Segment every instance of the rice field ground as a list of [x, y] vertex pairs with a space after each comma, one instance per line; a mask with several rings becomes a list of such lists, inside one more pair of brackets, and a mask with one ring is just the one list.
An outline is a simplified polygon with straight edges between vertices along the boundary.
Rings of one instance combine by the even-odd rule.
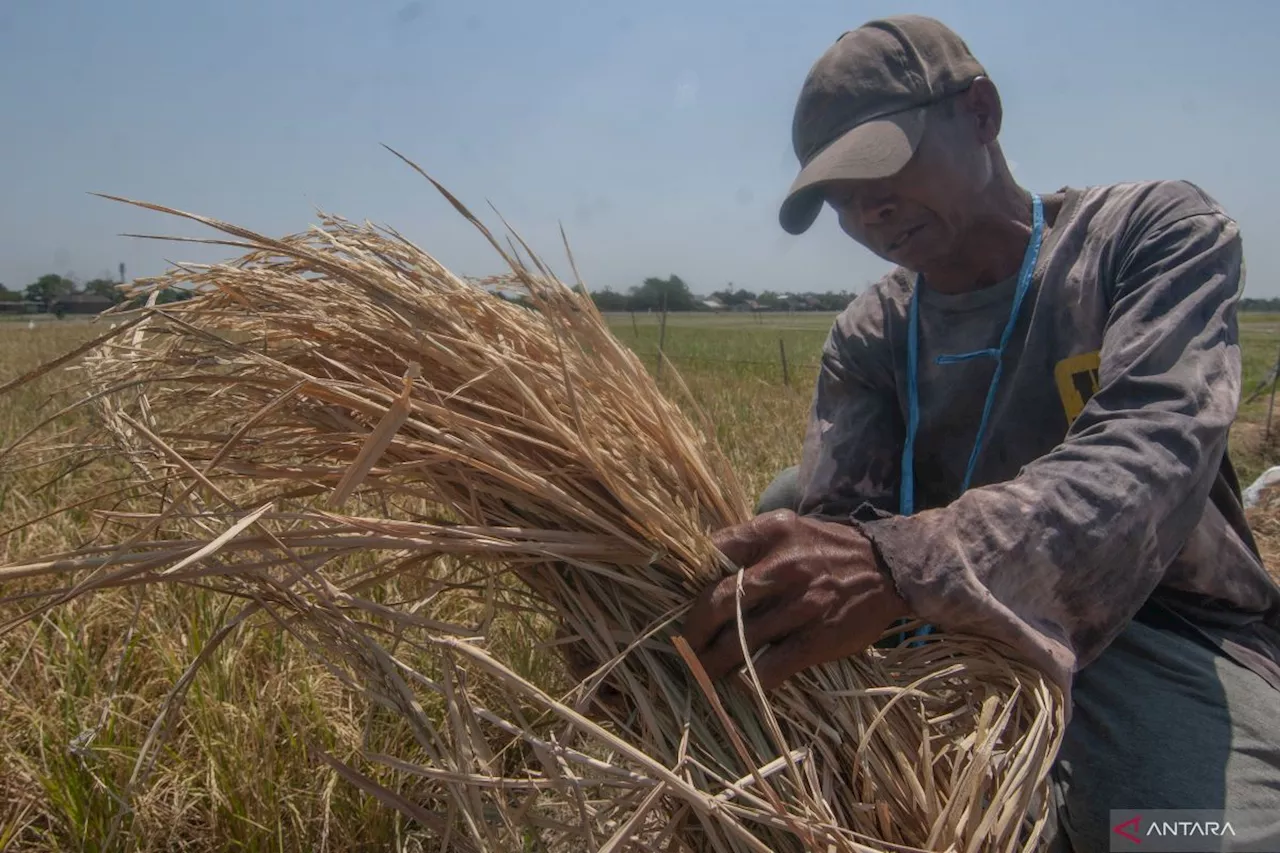
[[[309, 753], [313, 744], [344, 760], [354, 756], [373, 725], [364, 703], [344, 690], [308, 653], [265, 623], [247, 626], [219, 650], [196, 678], [150, 777], [123, 803], [135, 759], [169, 690], [224, 617], [223, 603], [191, 587], [154, 590], [144, 602], [126, 590], [100, 594], [53, 613], [40, 623], [0, 634], [0, 850], [432, 851], [436, 841], [346, 783]], [[663, 335], [656, 315], [610, 316], [616, 334], [654, 365], [660, 339], [750, 490], [757, 494], [777, 471], [797, 460], [819, 352], [832, 315], [672, 315]], [[103, 489], [101, 475], [84, 472], [48, 488], [30, 474], [0, 475], [0, 559], [53, 551], [84, 541], [94, 527], [87, 512], [11, 534], [5, 532], [18, 520]], [[96, 324], [75, 320], [31, 323], [0, 320], [0, 384], [74, 347], [100, 331]], [[1263, 440], [1268, 397], [1242, 406], [1231, 450], [1246, 483], [1280, 458], [1280, 443]], [[1242, 325], [1246, 396], [1266, 377], [1280, 350], [1280, 315], [1245, 315]], [[6, 445], [40, 419], [51, 380], [0, 398], [0, 446]], [[1269, 556], [1280, 551], [1280, 521], [1262, 513], [1254, 522]], [[380, 782], [410, 791], [414, 781], [387, 773]], [[550, 667], [541, 675], [550, 682], [565, 676]], [[17, 610], [0, 610], [0, 624]]]

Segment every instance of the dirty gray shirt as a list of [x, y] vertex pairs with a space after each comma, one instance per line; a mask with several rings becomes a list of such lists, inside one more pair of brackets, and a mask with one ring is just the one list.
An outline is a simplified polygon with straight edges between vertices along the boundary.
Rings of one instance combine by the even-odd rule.
[[983, 635], [1007, 644], [1069, 691], [1073, 673], [1094, 659], [1149, 599], [1162, 604], [1182, 625], [1280, 687], [1280, 590], [1265, 570], [1245, 520], [1226, 444], [1239, 399], [1241, 370], [1236, 311], [1241, 288], [1242, 250], [1237, 224], [1199, 188], [1184, 182], [1152, 182], [1063, 191], [1045, 197], [1046, 229], [1035, 272], [1004, 357], [1004, 372], [970, 490], [959, 493], [995, 364], [991, 357], [939, 364], [936, 357], [996, 347], [1012, 306], [1015, 280], [956, 297], [923, 290], [920, 307], [919, 422], [915, 449], [916, 514], [897, 516], [907, 408], [906, 332], [914, 274], [899, 268], [855, 299], [838, 318], [825, 346], [800, 472], [801, 513], [848, 518], [868, 535], [914, 613], [944, 629]]

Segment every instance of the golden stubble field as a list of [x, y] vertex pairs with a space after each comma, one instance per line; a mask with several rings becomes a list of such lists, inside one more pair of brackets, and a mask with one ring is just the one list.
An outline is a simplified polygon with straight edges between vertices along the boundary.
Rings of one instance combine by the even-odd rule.
[[[0, 633], [0, 850], [434, 850], [435, 840], [346, 783], [309, 753], [313, 744], [344, 760], [377, 738], [409, 737], [342, 687], [309, 653], [267, 622], [248, 623], [214, 653], [192, 684], [147, 778], [128, 791], [137, 756], [171, 688], [226, 617], [226, 601], [195, 588], [165, 586], [141, 595], [126, 589], [102, 593], [55, 610], [40, 622]], [[744, 315], [670, 317], [663, 342], [750, 492], [758, 493], [778, 470], [797, 461], [819, 349], [832, 317], [801, 314], [756, 318]], [[95, 517], [87, 510], [11, 532], [13, 525], [70, 502], [108, 498], [117, 469], [100, 463], [47, 486], [49, 468], [0, 474], [0, 558], [49, 553], [85, 542], [96, 530]], [[102, 332], [101, 326], [86, 321], [0, 322], [0, 384]], [[5, 446], [49, 414], [48, 393], [64, 378], [56, 374], [0, 399], [0, 446]], [[1246, 484], [1280, 456], [1263, 437], [1267, 398], [1243, 407], [1231, 447]], [[1280, 345], [1280, 317], [1249, 314], [1242, 323], [1246, 394], [1266, 376]], [[655, 364], [660, 331], [655, 315], [610, 317], [616, 335]], [[1261, 512], [1253, 520], [1268, 555], [1280, 554], [1280, 522]], [[550, 683], [564, 677], [545, 657], [529, 649], [527, 669]], [[411, 795], [416, 780], [387, 772], [379, 781]]]

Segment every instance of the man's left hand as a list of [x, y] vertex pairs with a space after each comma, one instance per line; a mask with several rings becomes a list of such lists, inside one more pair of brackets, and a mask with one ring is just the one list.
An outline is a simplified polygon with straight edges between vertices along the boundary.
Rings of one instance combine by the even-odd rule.
[[[742, 567], [743, 627], [758, 677], [767, 691], [804, 669], [858, 653], [874, 643], [893, 622], [909, 614], [908, 604], [897, 594], [888, 571], [880, 565], [868, 538], [849, 525], [800, 517], [782, 509], [714, 534], [714, 544], [734, 565]], [[736, 622], [738, 578], [732, 575], [704, 590], [686, 617], [684, 636], [713, 680], [744, 664]], [[756, 653], [766, 644], [770, 647], [757, 657]]]

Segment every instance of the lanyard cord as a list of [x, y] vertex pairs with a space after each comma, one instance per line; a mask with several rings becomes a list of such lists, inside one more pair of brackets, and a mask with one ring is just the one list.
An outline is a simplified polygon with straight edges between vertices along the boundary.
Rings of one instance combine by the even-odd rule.
[[[967, 491], [975, 471], [1002, 374], [1004, 352], [1014, 330], [1021, 305], [1030, 287], [1038, 257], [1043, 234], [1044, 221], [1042, 200], [1038, 195], [1032, 195], [1033, 213], [1032, 232], [1020, 269], [1013, 304], [998, 347], [959, 355], [941, 356], [936, 360], [940, 365], [985, 356], [995, 357], [996, 365], [989, 387], [977, 433], [960, 491]], [[924, 278], [918, 274], [910, 303], [907, 342], [908, 420], [901, 465], [900, 514], [906, 516], [914, 514], [915, 492], [914, 461], [916, 435], [920, 421], [918, 379], [919, 324], [919, 296]]]
[[[1013, 304], [997, 348], [980, 350], [956, 355], [943, 355], [936, 358], [937, 364], [949, 364], [980, 357], [993, 357], [996, 361], [975, 440], [961, 487], [961, 493], [968, 490], [976, 468], [1003, 369], [1003, 355], [1016, 324], [1022, 302], [1030, 288], [1042, 241], [1044, 221], [1042, 199], [1034, 194], [1032, 232], [1020, 269]], [[920, 419], [918, 381], [919, 323], [919, 296], [924, 277], [917, 275], [910, 304], [907, 343], [908, 403], [908, 423], [901, 464], [900, 515], [913, 515], [915, 492], [914, 461], [915, 441]], [[914, 632], [917, 637], [933, 633], [933, 625], [926, 625]], [[898, 634], [898, 645], [907, 642], [906, 634]]]

